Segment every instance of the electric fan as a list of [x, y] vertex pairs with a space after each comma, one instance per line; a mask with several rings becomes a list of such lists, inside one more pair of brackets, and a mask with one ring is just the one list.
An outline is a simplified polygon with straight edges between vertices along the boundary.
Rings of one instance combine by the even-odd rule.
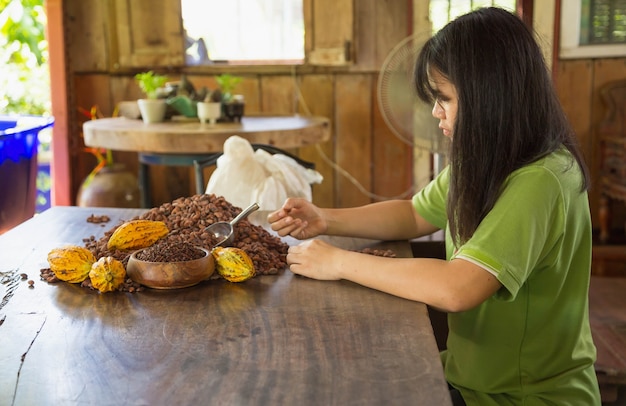
[[424, 31], [405, 38], [394, 47], [383, 63], [378, 80], [378, 100], [383, 119], [392, 132], [401, 140], [419, 150], [425, 150], [433, 155], [433, 161], [432, 170], [435, 175], [439, 173], [443, 166], [444, 155], [447, 150], [449, 141], [438, 128], [438, 122], [431, 114], [432, 106], [421, 101], [416, 94], [414, 78], [414, 68], [415, 62], [421, 48], [430, 37], [430, 31]]

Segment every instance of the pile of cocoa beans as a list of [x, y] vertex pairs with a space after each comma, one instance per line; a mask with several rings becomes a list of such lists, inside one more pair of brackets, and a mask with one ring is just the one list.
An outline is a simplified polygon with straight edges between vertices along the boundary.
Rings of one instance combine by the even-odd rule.
[[[210, 194], [201, 194], [188, 197], [183, 197], [151, 209], [139, 216], [125, 221], [139, 219], [162, 221], [167, 225], [170, 231], [168, 235], [158, 242], [159, 244], [174, 245], [186, 243], [212, 250], [215, 244], [214, 237], [205, 230], [207, 226], [219, 221], [231, 221], [242, 209], [231, 204], [223, 197]], [[246, 218], [234, 225], [235, 235], [233, 246], [244, 250], [253, 261], [257, 275], [275, 274], [287, 268], [286, 257], [288, 245], [261, 227], [251, 224]], [[116, 250], [112, 251], [107, 249], [107, 241], [120, 224], [105, 232], [104, 236], [97, 240], [94, 236], [84, 240], [86, 247], [98, 258], [104, 256], [112, 256], [121, 261], [126, 266], [130, 252]]]

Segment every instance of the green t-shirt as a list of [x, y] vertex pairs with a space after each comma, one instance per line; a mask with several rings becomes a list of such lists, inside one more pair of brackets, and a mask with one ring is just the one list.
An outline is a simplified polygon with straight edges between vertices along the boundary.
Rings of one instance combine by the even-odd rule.
[[502, 194], [470, 239], [460, 247], [453, 247], [447, 226], [446, 199], [449, 186], [449, 168], [444, 169], [439, 176], [413, 198], [414, 208], [430, 223], [446, 230], [447, 259], [461, 258], [477, 264], [496, 276], [503, 286], [497, 293], [474, 309], [448, 315], [449, 334], [446, 351], [441, 353], [447, 380], [460, 390], [468, 405], [600, 405], [600, 395], [593, 365], [596, 355], [589, 324], [588, 301], [592, 240], [591, 224], [587, 193], [581, 193], [581, 174], [577, 164], [567, 150], [563, 149], [510, 174], [503, 187]]

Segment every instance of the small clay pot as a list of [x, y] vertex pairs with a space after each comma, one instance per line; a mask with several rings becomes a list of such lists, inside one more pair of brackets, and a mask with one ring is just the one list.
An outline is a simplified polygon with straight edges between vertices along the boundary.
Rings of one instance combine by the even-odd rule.
[[137, 101], [140, 112], [144, 123], [148, 124], [151, 123], [156, 123], [164, 121], [167, 108], [167, 105], [165, 99], [138, 99]]

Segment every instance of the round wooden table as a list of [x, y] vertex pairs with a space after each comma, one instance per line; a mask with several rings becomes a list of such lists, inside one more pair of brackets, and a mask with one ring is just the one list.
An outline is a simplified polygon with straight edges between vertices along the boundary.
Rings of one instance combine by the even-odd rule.
[[253, 143], [266, 144], [281, 148], [294, 148], [314, 144], [328, 140], [330, 136], [329, 119], [322, 117], [290, 116], [245, 116], [240, 123], [218, 123], [214, 125], [200, 122], [196, 119], [186, 119], [167, 121], [161, 123], [145, 124], [140, 120], [135, 120], [122, 117], [99, 119], [85, 122], [83, 126], [85, 144], [89, 146], [116, 150], [168, 154], [187, 154], [210, 153], [222, 151], [223, 144], [231, 135], [238, 135]]
[[[230, 136], [237, 135], [248, 140], [251, 144], [271, 146], [275, 149], [287, 149], [316, 144], [330, 139], [330, 123], [328, 118], [314, 116], [244, 116], [240, 122], [210, 124], [200, 122], [196, 119], [175, 119], [159, 123], [146, 124], [139, 120], [122, 117], [100, 119], [88, 121], [83, 124], [84, 141], [86, 146], [114, 150], [138, 152], [139, 164], [139, 181], [142, 193], [142, 207], [151, 207], [150, 198], [148, 165], [191, 166], [198, 168], [198, 163], [213, 159], [223, 151], [223, 144]], [[196, 188], [199, 194], [204, 186], [196, 170]]]

